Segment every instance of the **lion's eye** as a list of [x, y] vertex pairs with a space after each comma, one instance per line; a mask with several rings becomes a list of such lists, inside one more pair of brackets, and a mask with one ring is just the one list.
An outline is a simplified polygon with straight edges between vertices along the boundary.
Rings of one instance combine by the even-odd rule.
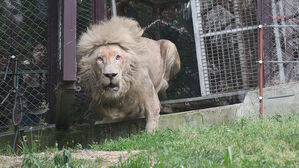
[[103, 62], [103, 58], [102, 57], [98, 57], [97, 60], [97, 61], [102, 62]]
[[117, 55], [115, 58], [116, 60], [120, 60], [121, 58], [121, 56]]

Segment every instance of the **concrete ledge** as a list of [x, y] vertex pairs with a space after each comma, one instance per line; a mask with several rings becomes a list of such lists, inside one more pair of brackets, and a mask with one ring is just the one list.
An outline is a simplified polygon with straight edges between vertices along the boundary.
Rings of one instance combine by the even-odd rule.
[[[144, 130], [145, 126], [145, 119], [138, 119], [136, 120], [126, 121], [122, 122], [98, 125], [83, 125], [63, 130], [58, 130], [54, 128], [26, 133], [27, 137], [30, 137], [32, 133], [34, 138], [35, 138], [42, 134], [41, 140], [45, 146], [54, 146], [56, 141], [61, 146], [74, 146], [79, 143], [86, 147], [89, 144], [94, 141], [101, 143], [106, 140], [113, 139], [120, 137], [126, 137]], [[243, 117], [250, 118], [257, 118], [259, 113], [258, 90], [248, 92], [243, 103], [206, 109], [188, 111], [186, 112], [161, 115], [159, 122], [159, 129], [162, 130], [167, 128], [174, 129], [182, 128], [186, 126], [204, 126], [231, 122], [237, 120]], [[265, 117], [271, 117], [275, 115], [287, 116], [295, 113], [299, 113], [299, 83], [289, 84], [266, 88], [264, 90], [264, 113]], [[13, 135], [0, 137], [0, 141], [1, 147], [8, 143], [11, 144]]]
[[194, 126], [209, 125], [225, 123], [233, 121], [235, 118], [240, 105], [241, 104], [236, 104], [234, 105], [224, 106], [199, 110], [195, 110], [179, 113], [163, 115], [160, 116], [159, 125], [159, 129], [164, 129], [168, 128], [175, 129], [181, 128], [187, 126]]
[[[264, 102], [264, 117], [271, 117], [276, 115], [287, 116], [291, 114], [298, 113], [299, 113], [299, 83], [297, 82], [298, 83], [293, 83], [280, 85], [264, 88], [264, 94], [263, 92], [264, 98], [263, 97]], [[259, 90], [255, 90], [247, 93], [245, 97], [244, 101], [242, 104], [241, 103], [236, 116], [236, 119], [243, 117], [250, 118], [257, 118], [259, 114]]]

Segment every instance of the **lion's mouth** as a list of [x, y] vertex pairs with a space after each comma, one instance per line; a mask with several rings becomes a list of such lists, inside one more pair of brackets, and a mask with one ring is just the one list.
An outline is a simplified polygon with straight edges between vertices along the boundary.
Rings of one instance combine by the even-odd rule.
[[106, 85], [106, 90], [110, 90], [117, 91], [119, 90], [119, 86], [112, 83], [110, 83], [107, 87]]

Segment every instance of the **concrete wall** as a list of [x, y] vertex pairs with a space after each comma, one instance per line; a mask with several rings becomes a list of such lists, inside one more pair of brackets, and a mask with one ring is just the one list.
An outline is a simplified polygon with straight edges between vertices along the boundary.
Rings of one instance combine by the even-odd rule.
[[[160, 129], [171, 128], [180, 128], [186, 126], [205, 125], [209, 125], [225, 123], [239, 120], [243, 117], [248, 118], [259, 118], [259, 91], [257, 89], [253, 91], [249, 91], [246, 95], [243, 103], [220, 107], [197, 110], [187, 111], [187, 112], [164, 115], [160, 116], [159, 127]], [[299, 83], [291, 83], [282, 85], [264, 88], [264, 117], [271, 117], [277, 115], [283, 116], [287, 116], [295, 113], [299, 113]]]
[[[243, 103], [206, 109], [188, 111], [186, 112], [161, 115], [159, 122], [159, 129], [162, 130], [168, 128], [174, 129], [183, 128], [187, 126], [205, 126], [226, 123], [238, 120], [243, 117], [250, 118], [257, 118], [259, 114], [259, 109], [258, 90], [247, 92]], [[82, 144], [84, 146], [88, 146], [92, 141], [101, 142], [107, 139], [114, 139], [120, 137], [126, 137], [144, 130], [145, 126], [145, 119], [140, 119], [136, 120], [123, 122], [97, 125], [84, 125], [77, 127], [64, 130], [56, 130], [55, 128], [24, 133], [30, 138], [32, 133], [36, 137], [42, 134], [41, 140], [45, 146], [54, 146], [56, 141], [61, 146], [67, 145], [74, 146], [78, 143]], [[299, 83], [292, 83], [294, 84], [289, 84], [272, 87], [264, 89], [264, 116], [269, 117], [277, 115], [286, 116], [296, 113], [299, 113]], [[12, 144], [13, 135], [0, 137], [0, 143], [3, 148], [7, 143]]]
[[[287, 84], [269, 87], [268, 88], [264, 88], [264, 117], [271, 117], [275, 115], [287, 116], [288, 115], [295, 113], [299, 113], [299, 83], [289, 83], [291, 84]], [[244, 117], [257, 118], [259, 113], [259, 101], [258, 99], [259, 91], [257, 90], [249, 92], [248, 92], [245, 98], [243, 103], [241, 104], [236, 116], [237, 118]]]

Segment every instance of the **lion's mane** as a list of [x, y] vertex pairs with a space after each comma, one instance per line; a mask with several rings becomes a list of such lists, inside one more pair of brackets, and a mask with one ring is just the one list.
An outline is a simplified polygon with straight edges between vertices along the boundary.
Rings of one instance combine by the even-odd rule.
[[143, 29], [139, 25], [136, 21], [123, 17], [115, 17], [108, 21], [101, 22], [88, 28], [87, 32], [83, 33], [80, 38], [78, 43], [77, 50], [77, 54], [79, 62], [79, 74], [81, 78], [81, 82], [84, 88], [90, 93], [93, 100], [101, 101], [102, 94], [104, 92], [100, 86], [98, 78], [92, 66], [91, 58], [89, 57], [93, 52], [96, 49], [101, 46], [108, 45], [118, 45], [128, 53], [129, 55], [127, 62], [123, 69], [123, 77], [122, 79], [125, 86], [122, 92], [127, 92], [131, 84], [134, 80], [134, 73], [136, 73], [138, 68], [138, 55], [142, 55], [144, 51], [144, 46], [142, 40]]

